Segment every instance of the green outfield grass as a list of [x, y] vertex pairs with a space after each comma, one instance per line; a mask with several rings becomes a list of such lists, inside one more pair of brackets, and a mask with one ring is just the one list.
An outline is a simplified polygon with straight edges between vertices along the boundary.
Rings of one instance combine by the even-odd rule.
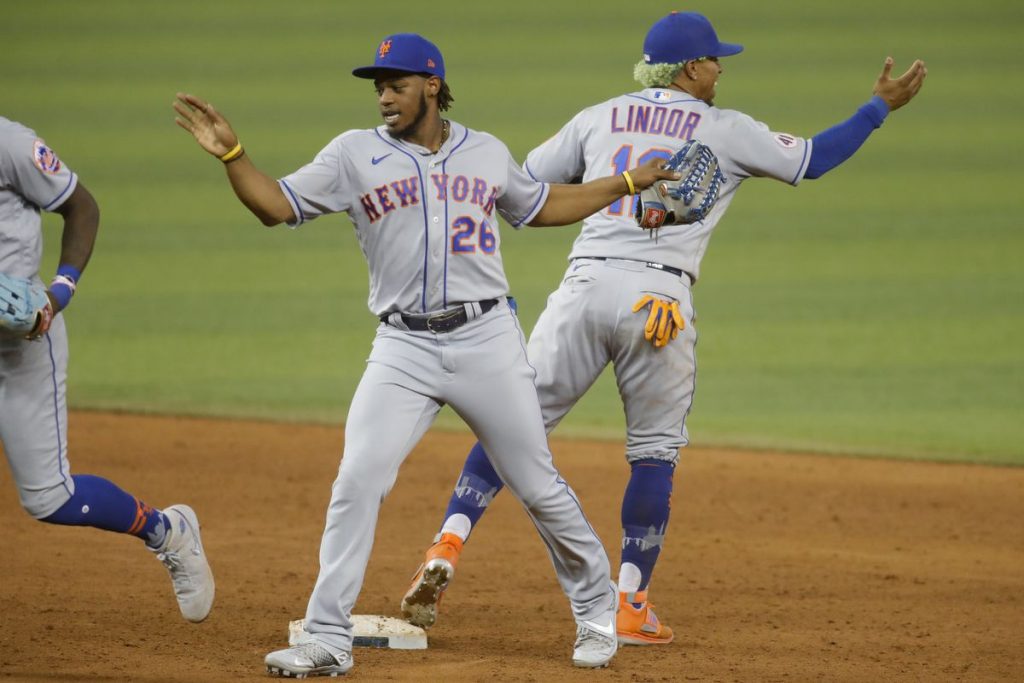
[[[329, 216], [299, 230], [265, 229], [234, 199], [219, 166], [174, 125], [171, 103], [178, 89], [208, 97], [233, 121], [254, 160], [269, 173], [281, 176], [304, 163], [340, 131], [378, 124], [371, 84], [349, 77], [350, 68], [368, 63], [381, 36], [398, 31], [420, 31], [442, 46], [455, 98], [453, 118], [503, 138], [519, 159], [584, 106], [635, 88], [631, 78], [647, 26], [675, 4], [611, 2], [417, 3], [293, 2], [64, 2], [15, 3], [5, 11], [1, 114], [37, 128], [102, 203], [103, 223], [94, 258], [67, 316], [71, 332], [70, 401], [73, 407], [340, 422], [363, 367], [376, 323], [366, 308], [367, 272], [347, 218]], [[887, 53], [904, 69], [915, 56], [928, 60], [930, 75], [919, 99], [889, 119], [858, 155], [828, 176], [795, 189], [767, 180], [746, 183], [712, 241], [695, 294], [699, 331], [697, 396], [689, 423], [694, 443], [1024, 464], [1024, 232], [1021, 227], [1024, 138], [1018, 127], [1024, 99], [1024, 55], [1019, 48], [1024, 8], [1011, 0], [974, 3], [935, 1], [836, 3], [785, 1], [691, 3], [714, 20], [722, 39], [747, 45], [744, 54], [725, 60], [717, 104], [744, 111], [780, 130], [808, 137], [847, 117], [865, 100]], [[505, 263], [528, 329], [559, 280], [576, 228], [514, 231], [503, 226]], [[606, 374], [558, 431], [622, 439], [623, 417], [613, 381]], [[47, 272], [52, 272], [61, 223], [52, 215], [46, 221]], [[441, 426], [458, 424], [446, 410]]]

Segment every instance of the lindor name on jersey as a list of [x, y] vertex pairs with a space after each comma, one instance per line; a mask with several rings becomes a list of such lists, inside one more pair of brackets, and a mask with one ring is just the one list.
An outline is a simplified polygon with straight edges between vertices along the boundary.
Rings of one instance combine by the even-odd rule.
[[694, 130], [701, 120], [701, 114], [674, 107], [670, 108], [658, 105], [642, 104], [630, 104], [623, 112], [617, 105], [611, 109], [610, 123], [611, 133], [643, 133], [676, 138], [687, 141], [693, 137]]

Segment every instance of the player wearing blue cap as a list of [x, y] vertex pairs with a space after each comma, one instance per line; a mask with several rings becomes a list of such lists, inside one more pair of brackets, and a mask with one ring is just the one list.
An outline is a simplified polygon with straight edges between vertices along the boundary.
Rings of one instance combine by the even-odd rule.
[[578, 626], [572, 662], [581, 667], [605, 667], [616, 651], [615, 624], [616, 596], [606, 555], [572, 491], [553, 467], [521, 328], [507, 301], [508, 286], [502, 265], [497, 213], [514, 226], [571, 224], [659, 178], [679, 178], [652, 162], [613, 176], [574, 186], [538, 182], [522, 170], [499, 139], [440, 117], [451, 102], [442, 55], [435, 45], [417, 34], [395, 34], [379, 43], [374, 64], [353, 70], [355, 76], [374, 80], [383, 126], [345, 132], [330, 142], [310, 163], [278, 181], [262, 173], [251, 162], [227, 121], [204, 100], [180, 93], [175, 104], [179, 123], [209, 152], [222, 159], [237, 197], [268, 226], [284, 222], [294, 228], [325, 214], [345, 211], [353, 223], [370, 271], [369, 308], [381, 320], [366, 369], [353, 398], [346, 423], [344, 453], [332, 494], [320, 551], [320, 573], [308, 604], [303, 635], [298, 645], [266, 655], [267, 671], [280, 676], [338, 675], [352, 668], [352, 611], [371, 550], [380, 503], [395, 481], [400, 465], [446, 403], [452, 406], [487, 447], [496, 470], [520, 499], [545, 542]]
[[[552, 430], [611, 362], [627, 420], [626, 459], [632, 471], [621, 504], [621, 554], [617, 627], [620, 643], [639, 645], [666, 644], [673, 640], [673, 629], [661, 623], [647, 599], [648, 587], [666, 534], [674, 473], [681, 448], [689, 444], [686, 422], [695, 390], [695, 316], [691, 294], [709, 238], [746, 178], [767, 176], [796, 186], [802, 178], [817, 178], [850, 157], [889, 113], [903, 106], [918, 93], [927, 71], [919, 59], [899, 78], [891, 79], [892, 59], [887, 57], [870, 99], [851, 118], [809, 139], [774, 131], [747, 115], [713, 105], [723, 58], [742, 52], [743, 46], [720, 41], [708, 18], [694, 12], [674, 12], [658, 20], [648, 31], [634, 76], [645, 88], [582, 110], [553, 137], [529, 153], [524, 167], [532, 177], [549, 182], [585, 181], [651, 158], [667, 158], [684, 140], [697, 139], [711, 147], [725, 177], [717, 204], [702, 222], [662, 229], [655, 241], [637, 227], [629, 199], [618, 200], [587, 218], [570, 254], [570, 264], [559, 289], [552, 294], [531, 335], [527, 354], [537, 371], [536, 384], [546, 428]], [[427, 627], [436, 620], [438, 599], [452, 578], [459, 554], [477, 521], [504, 483], [487, 458], [486, 444], [474, 446], [458, 478], [437, 537], [401, 604], [409, 621]]]

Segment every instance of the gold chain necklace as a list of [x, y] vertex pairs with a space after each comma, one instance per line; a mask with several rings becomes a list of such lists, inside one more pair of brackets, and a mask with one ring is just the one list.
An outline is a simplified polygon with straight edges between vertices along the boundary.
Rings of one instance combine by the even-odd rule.
[[447, 120], [443, 120], [441, 140], [440, 141], [439, 148], [444, 145], [448, 138], [450, 133], [450, 122]]

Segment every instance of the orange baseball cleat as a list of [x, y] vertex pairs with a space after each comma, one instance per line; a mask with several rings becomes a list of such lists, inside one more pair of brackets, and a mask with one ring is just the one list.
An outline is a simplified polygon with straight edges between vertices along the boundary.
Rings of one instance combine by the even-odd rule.
[[[673, 641], [674, 634], [671, 628], [660, 623], [653, 609], [653, 605], [647, 602], [647, 591], [631, 593], [619, 593], [619, 606], [617, 616], [617, 634], [619, 643], [625, 645], [644, 645], [667, 644]], [[634, 607], [634, 603], [642, 603], [641, 608]]]
[[454, 534], [445, 533], [427, 552], [423, 563], [418, 570], [409, 589], [403, 598], [401, 605], [402, 614], [409, 623], [424, 628], [432, 626], [436, 622], [438, 605], [444, 591], [452, 579], [459, 555], [463, 546], [463, 540]]

